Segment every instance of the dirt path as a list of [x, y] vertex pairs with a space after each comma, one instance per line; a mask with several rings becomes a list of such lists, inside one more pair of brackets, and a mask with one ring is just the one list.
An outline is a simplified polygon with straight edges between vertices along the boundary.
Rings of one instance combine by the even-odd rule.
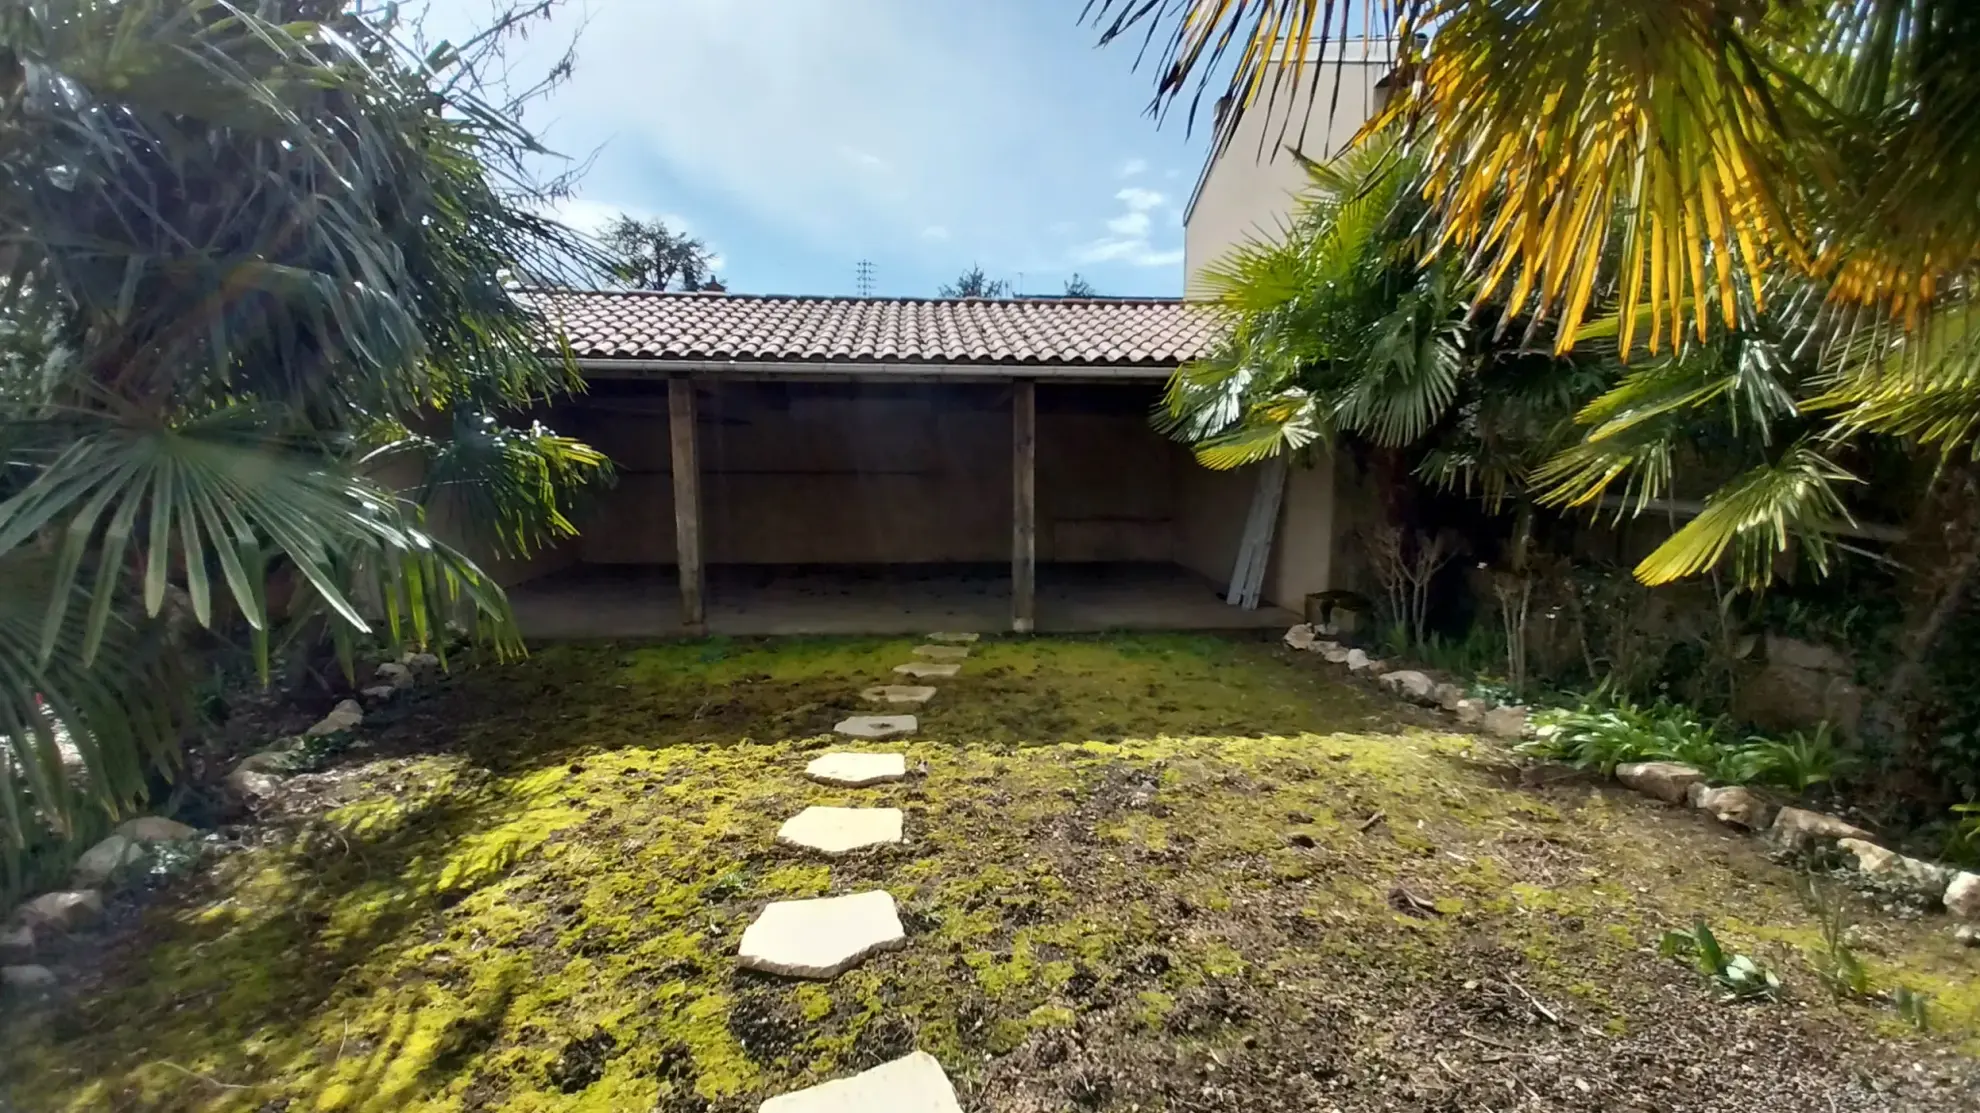
[[[799, 777], [861, 686], [885, 682], [912, 642], [833, 641], [551, 650], [514, 669], [473, 673], [407, 706], [370, 752], [294, 785], [281, 825], [70, 956], [96, 975], [61, 1009], [1, 1022], [0, 1091], [18, 1110], [734, 1111], [923, 1049], [936, 1055], [970, 1110], [1932, 1110], [1976, 1107], [1980, 973], [1938, 922], [1867, 921], [1862, 946], [1881, 986], [1908, 984], [1934, 997], [1934, 1031], [1913, 1033], [1884, 1005], [1831, 1002], [1809, 967], [1819, 934], [1787, 871], [1694, 816], [1580, 780], [1526, 787], [1503, 754], [1257, 642], [1141, 637], [986, 643], [925, 711], [896, 794], [911, 836], [904, 848], [826, 862], [774, 844], [778, 824], [808, 805], [859, 806], [862, 791], [812, 785]], [[736, 941], [766, 901], [874, 890], [892, 893], [912, 943], [821, 984], [738, 971]], [[1655, 954], [1657, 935], [1701, 917], [1787, 982], [1782, 1002], [1727, 1006], [1693, 972]]]

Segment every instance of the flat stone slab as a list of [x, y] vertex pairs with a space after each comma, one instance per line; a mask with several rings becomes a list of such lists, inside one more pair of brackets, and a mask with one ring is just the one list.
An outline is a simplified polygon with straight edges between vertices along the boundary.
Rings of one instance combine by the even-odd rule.
[[938, 661], [959, 661], [970, 656], [970, 651], [966, 646], [948, 645], [920, 645], [911, 652], [916, 656], [924, 659]]
[[900, 780], [906, 776], [905, 756], [897, 753], [861, 753], [837, 752], [823, 755], [811, 761], [806, 768], [806, 775], [815, 780], [832, 785], [855, 787]]
[[936, 687], [913, 685], [881, 685], [867, 688], [861, 692], [862, 698], [872, 702], [921, 704], [932, 698], [937, 692]]
[[830, 856], [838, 856], [873, 847], [901, 844], [903, 837], [903, 812], [895, 808], [852, 808], [821, 806], [810, 806], [784, 823], [777, 834], [777, 843]]
[[860, 715], [852, 716], [837, 723], [834, 728], [837, 733], [858, 738], [879, 739], [914, 733], [918, 728], [918, 719], [912, 715]]
[[895, 667], [893, 671], [897, 674], [918, 678], [950, 678], [958, 675], [961, 665], [952, 661], [940, 663], [921, 661], [917, 661]]
[[952, 632], [936, 632], [927, 635], [929, 641], [938, 643], [959, 644], [973, 644], [979, 641], [980, 635], [976, 633]]
[[919, 1051], [845, 1079], [834, 1080], [817, 1087], [771, 1098], [760, 1105], [758, 1113], [960, 1113], [960, 1107], [953, 1087], [937, 1060], [926, 1052]]
[[739, 957], [742, 967], [777, 975], [830, 980], [873, 954], [904, 947], [906, 938], [892, 895], [883, 889], [846, 896], [770, 903], [746, 929], [740, 942]]

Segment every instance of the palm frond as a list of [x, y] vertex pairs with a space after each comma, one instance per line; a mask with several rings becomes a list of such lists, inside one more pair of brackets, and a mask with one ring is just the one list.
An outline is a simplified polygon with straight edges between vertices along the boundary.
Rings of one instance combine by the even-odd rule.
[[[1942, 290], [1980, 260], [1980, 219], [1968, 186], [1980, 173], [1980, 8], [1963, 0], [1549, 0], [1521, 5], [1451, 0], [1369, 0], [1362, 8], [1362, 37], [1391, 36], [1399, 48], [1392, 100], [1377, 122], [1402, 122], [1427, 145], [1425, 194], [1434, 212], [1438, 249], [1459, 252], [1482, 281], [1478, 298], [1556, 324], [1555, 350], [1566, 352], [1591, 308], [1612, 293], [1622, 306], [1616, 336], [1625, 359], [1642, 335], [1652, 349], [1678, 345], [1688, 327], [1702, 341], [1711, 317], [1735, 326], [1741, 288], [1760, 305], [1769, 274], [1818, 277], [1841, 302], [1882, 307], [1910, 327], [1923, 318]], [[1223, 79], [1223, 135], [1261, 94], [1275, 100], [1288, 79], [1303, 72], [1313, 102], [1330, 70], [1338, 109], [1339, 59], [1353, 51], [1347, 5], [1336, 0], [1088, 0], [1103, 43], [1143, 31], [1143, 52], [1160, 39], [1155, 108], [1164, 110], [1193, 85], [1191, 117], [1210, 81]], [[1315, 59], [1314, 42], [1333, 45], [1335, 66]]]
[[1798, 539], [1817, 568], [1826, 567], [1833, 549], [1832, 529], [1852, 520], [1837, 491], [1838, 484], [1856, 482], [1856, 477], [1823, 454], [1818, 444], [1806, 440], [1789, 447], [1777, 461], [1748, 471], [1708, 497], [1704, 510], [1639, 563], [1634, 572], [1642, 582], [1653, 585], [1670, 582], [1714, 567], [1732, 549], [1736, 574], [1748, 583], [1764, 582], [1770, 577], [1773, 559]]
[[370, 468], [402, 456], [418, 460], [424, 477], [411, 494], [428, 513], [448, 525], [450, 535], [465, 533], [504, 556], [525, 557], [577, 532], [567, 513], [588, 488], [611, 482], [611, 464], [603, 454], [575, 439], [559, 436], [539, 422], [522, 428], [508, 427], [486, 412], [457, 411], [445, 441], [408, 434], [368, 454], [359, 466]]
[[168, 623], [138, 618], [124, 602], [112, 607], [98, 639], [104, 650], [97, 662], [84, 663], [81, 644], [90, 636], [84, 618], [93, 601], [83, 584], [69, 586], [70, 602], [54, 635], [55, 652], [43, 653], [44, 624], [58, 581], [55, 560], [40, 553], [17, 552], [0, 557], [0, 861], [31, 843], [37, 824], [68, 831], [79, 807], [88, 802], [113, 817], [143, 798], [150, 770], [173, 771], [178, 759], [179, 731], [187, 713], [182, 649], [171, 637]]

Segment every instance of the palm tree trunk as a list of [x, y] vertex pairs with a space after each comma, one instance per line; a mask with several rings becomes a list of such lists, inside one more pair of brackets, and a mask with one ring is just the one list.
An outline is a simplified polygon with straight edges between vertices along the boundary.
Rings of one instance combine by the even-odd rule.
[[1943, 631], [1967, 597], [1980, 566], [1980, 471], [1969, 461], [1946, 464], [1915, 511], [1909, 527], [1902, 562], [1909, 573], [1903, 589], [1904, 617], [1898, 640], [1899, 661], [1885, 679], [1866, 716], [1868, 725], [1902, 751], [1912, 748], [1910, 696], [1925, 674], [1925, 663]]

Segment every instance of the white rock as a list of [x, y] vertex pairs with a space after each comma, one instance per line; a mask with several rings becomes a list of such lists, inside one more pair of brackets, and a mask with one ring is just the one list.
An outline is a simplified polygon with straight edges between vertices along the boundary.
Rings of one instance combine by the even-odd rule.
[[1524, 707], [1513, 705], [1504, 705], [1483, 713], [1481, 723], [1486, 732], [1501, 739], [1516, 740], [1525, 736], [1528, 720], [1528, 712]]
[[1954, 929], [1954, 939], [1961, 944], [1968, 947], [1980, 947], [1980, 924], [1961, 924]]
[[897, 674], [917, 678], [954, 678], [960, 671], [960, 664], [952, 662], [937, 663], [917, 661], [897, 666], [892, 670]]
[[374, 678], [382, 684], [397, 689], [409, 688], [416, 682], [412, 668], [405, 664], [389, 662], [378, 665], [374, 672]]
[[1461, 725], [1472, 727], [1482, 726], [1487, 709], [1485, 705], [1479, 701], [1470, 699], [1460, 699], [1452, 709]]
[[1306, 624], [1297, 624], [1290, 627], [1284, 635], [1283, 639], [1285, 644], [1290, 648], [1303, 651], [1312, 650], [1316, 642], [1316, 634], [1313, 626]]
[[279, 793], [283, 779], [267, 773], [250, 770], [236, 770], [224, 779], [223, 786], [238, 799], [251, 804], [267, 799]]
[[1980, 874], [1961, 871], [1950, 882], [1943, 895], [1943, 902], [1949, 913], [1964, 920], [1980, 922]]
[[398, 689], [388, 684], [368, 687], [361, 690], [360, 695], [374, 703], [386, 703], [396, 696]]
[[57, 984], [56, 976], [47, 967], [36, 965], [0, 966], [0, 988], [17, 993], [43, 993], [53, 989]]
[[277, 773], [287, 770], [291, 755], [285, 750], [277, 748], [265, 750], [249, 755], [235, 766], [235, 772], [256, 773]]
[[977, 633], [969, 632], [936, 632], [927, 635], [929, 641], [940, 643], [963, 644], [972, 644], [977, 642], [981, 636]]
[[116, 828], [116, 832], [131, 840], [142, 843], [179, 842], [197, 838], [199, 833], [195, 828], [163, 817], [153, 816], [143, 816], [127, 821]]
[[907, 942], [892, 895], [882, 889], [848, 896], [771, 903], [743, 933], [738, 954], [742, 967], [774, 974], [821, 979], [832, 978], [876, 953], [899, 948]]
[[881, 685], [864, 689], [861, 694], [862, 698], [872, 702], [921, 704], [926, 702], [937, 693], [937, 688], [930, 686], [902, 685]]
[[1357, 672], [1366, 670], [1370, 666], [1371, 661], [1366, 652], [1358, 648], [1348, 650], [1344, 660], [1349, 669]]
[[959, 661], [970, 656], [970, 650], [967, 646], [951, 645], [920, 645], [912, 651], [915, 656], [931, 661]]
[[101, 894], [92, 890], [79, 890], [47, 893], [23, 905], [20, 910], [21, 919], [30, 927], [45, 927], [58, 932], [74, 931], [98, 919], [104, 912], [104, 903]]
[[811, 761], [806, 768], [806, 775], [814, 780], [829, 784], [852, 787], [902, 780], [906, 775], [905, 756], [897, 753], [863, 753], [837, 752], [823, 755]]
[[1706, 774], [1695, 767], [1677, 762], [1652, 761], [1617, 765], [1615, 772], [1617, 780], [1633, 790], [1656, 797], [1672, 804], [1683, 804], [1687, 802], [1690, 788], [1707, 780]]
[[1801, 849], [1819, 842], [1850, 838], [1868, 841], [1873, 837], [1871, 833], [1833, 816], [1791, 807], [1784, 807], [1776, 815], [1768, 837], [1779, 845], [1793, 849]]
[[770, 1099], [760, 1104], [759, 1113], [961, 1113], [954, 1089], [937, 1060], [926, 1052], [917, 1052], [850, 1077]]
[[121, 834], [113, 834], [94, 845], [77, 859], [73, 871], [76, 881], [82, 886], [97, 886], [105, 884], [127, 867], [142, 860], [146, 853], [142, 845]]
[[1380, 683], [1413, 700], [1429, 702], [1437, 685], [1426, 675], [1419, 671], [1405, 669], [1383, 674], [1378, 678]]
[[894, 808], [855, 808], [811, 806], [785, 822], [778, 831], [777, 840], [780, 844], [833, 856], [837, 856], [872, 847], [901, 844], [903, 836], [903, 812]]
[[412, 652], [402, 655], [401, 662], [416, 673], [435, 672], [439, 671], [441, 667], [441, 661], [437, 655], [425, 652]]
[[31, 960], [35, 952], [36, 944], [35, 934], [31, 925], [22, 924], [17, 927], [0, 931], [0, 964], [23, 964]]
[[1687, 800], [1694, 807], [1729, 825], [1755, 830], [1763, 829], [1772, 817], [1772, 805], [1756, 793], [1742, 786], [1709, 787], [1701, 782], [1687, 788]]
[[1438, 683], [1433, 690], [1431, 697], [1435, 703], [1445, 711], [1455, 711], [1459, 703], [1465, 699], [1464, 689], [1454, 683]]
[[1353, 654], [1360, 652], [1359, 650], [1347, 649], [1337, 645], [1332, 648], [1321, 650], [1323, 658], [1328, 662], [1334, 664], [1342, 664], [1348, 662]]
[[835, 725], [835, 732], [851, 737], [867, 739], [881, 739], [915, 733], [918, 728], [918, 719], [912, 715], [859, 715], [846, 718]]
[[363, 712], [361, 707], [356, 701], [347, 699], [338, 703], [328, 715], [307, 730], [309, 736], [323, 736], [355, 728], [363, 722]]
[[1853, 856], [1858, 872], [1937, 900], [1955, 878], [1957, 871], [1947, 867], [1905, 856], [1864, 840], [1851, 838], [1837, 840], [1837, 849]]

